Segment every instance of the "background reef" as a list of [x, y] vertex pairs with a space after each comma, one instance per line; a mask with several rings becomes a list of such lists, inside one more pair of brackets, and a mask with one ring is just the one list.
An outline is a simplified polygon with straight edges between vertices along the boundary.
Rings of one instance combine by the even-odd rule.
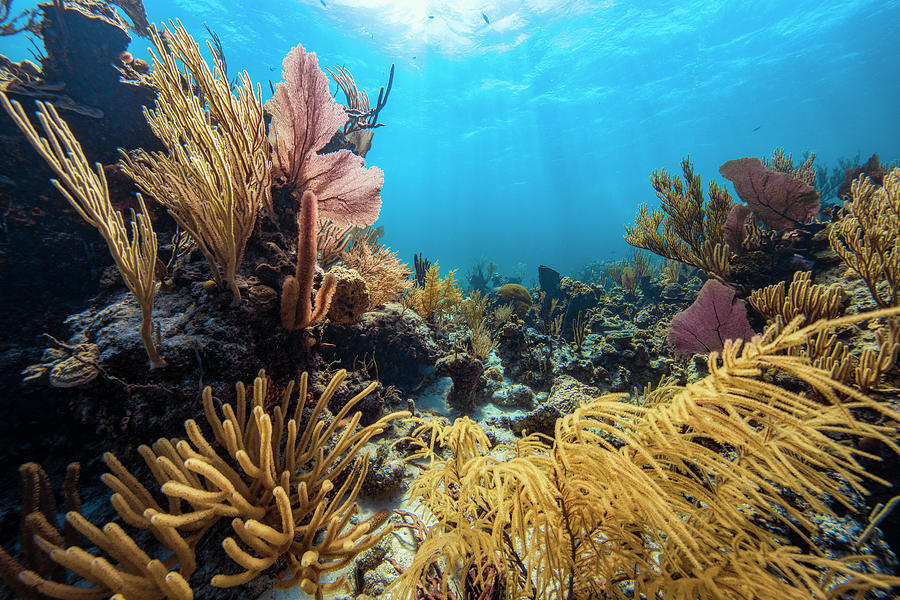
[[[798, 597], [863, 589], [884, 598], [896, 584], [897, 525], [891, 489], [897, 464], [897, 358], [900, 351], [900, 169], [873, 156], [826, 169], [809, 152], [796, 160], [782, 149], [760, 157], [720, 157], [722, 182], [711, 181], [687, 156], [675, 171], [654, 170], [646, 193], [660, 203], [640, 207], [621, 233], [634, 250], [622, 260], [600, 260], [564, 274], [551, 267], [504, 269], [484, 257], [460, 272], [440, 254], [416, 253], [409, 267], [383, 242], [396, 225], [375, 226], [389, 174], [369, 152], [394, 125], [382, 110], [397, 98], [392, 65], [378, 94], [361, 91], [346, 66], [328, 70], [300, 44], [287, 51], [280, 80], [265, 97], [245, 73], [231, 72], [213, 32], [208, 60], [179, 22], [152, 28], [139, 4], [51, 3], [16, 19], [44, 42], [40, 64], [0, 58], [4, 111], [0, 116], [0, 209], [3, 213], [0, 382], [8, 390], [0, 466], [0, 571], [17, 595], [72, 597], [78, 577], [91, 581], [97, 597], [262, 598], [273, 585], [297, 586], [312, 596], [439, 598], [508, 597], [523, 590], [536, 597], [583, 597], [599, 589], [609, 598], [693, 585], [690, 598], [736, 593], [735, 574], [756, 573], [753, 593]], [[154, 51], [148, 62], [129, 53], [130, 36], [146, 36]], [[339, 570], [349, 579], [339, 592], [327, 579]], [[569, 556], [610, 543], [598, 556]], [[89, 556], [75, 549], [88, 540], [98, 547]], [[537, 531], [565, 531], [535, 544]]]

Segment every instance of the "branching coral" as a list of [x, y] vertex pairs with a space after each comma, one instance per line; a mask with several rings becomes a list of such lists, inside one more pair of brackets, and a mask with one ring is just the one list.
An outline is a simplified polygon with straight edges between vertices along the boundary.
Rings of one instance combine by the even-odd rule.
[[[727, 342], [722, 354], [710, 356], [711, 375], [685, 386], [663, 385], [636, 404], [622, 401], [622, 395], [605, 395], [557, 421], [552, 441], [533, 434], [509, 444], [492, 445], [481, 427], [464, 418], [450, 426], [422, 421], [410, 437], [424, 468], [409, 492], [425, 512], [429, 528], [411, 566], [393, 586], [397, 598], [415, 598], [417, 582], [426, 581], [436, 555], [445, 559], [439, 592], [465, 580], [477, 592], [495, 583], [481, 573], [502, 573], [504, 598], [571, 598], [689, 597], [694, 598], [832, 598], [900, 585], [900, 578], [869, 572], [865, 555], [827, 557], [814, 542], [817, 527], [806, 511], [834, 516], [830, 501], [852, 510], [851, 495], [866, 492], [866, 480], [888, 483], [866, 472], [858, 459], [873, 456], [837, 439], [870, 436], [897, 453], [893, 430], [853, 416], [862, 408], [895, 420], [900, 414], [831, 378], [790, 352], [818, 332], [864, 319], [898, 314], [896, 310], [821, 322], [798, 330], [798, 319], [779, 332], [774, 329], [744, 345]], [[805, 551], [791, 545], [781, 528], [810, 549]], [[772, 374], [794, 381], [788, 386], [772, 385]]]
[[[876, 346], [862, 349], [857, 361], [851, 354], [850, 348], [839, 340], [837, 334], [830, 330], [822, 330], [812, 336], [804, 346], [795, 348], [794, 352], [808, 357], [814, 367], [828, 371], [831, 377], [843, 383], [853, 382], [861, 391], [868, 391], [876, 386], [884, 374], [895, 365], [900, 347], [900, 322], [892, 318], [878, 328]], [[842, 289], [836, 285], [827, 287], [811, 283], [811, 272], [797, 272], [786, 292], [784, 282], [757, 290], [751, 294], [749, 301], [777, 330], [797, 317], [801, 318], [800, 325], [807, 325], [823, 319], [835, 319], [843, 313], [846, 296]]]
[[369, 294], [369, 310], [394, 300], [413, 286], [410, 276], [411, 272], [405, 263], [398, 260], [397, 253], [382, 245], [375, 245], [362, 238], [352, 243], [349, 249], [341, 253], [340, 257], [345, 266], [354, 269], [365, 279]]
[[[225, 282], [233, 292], [235, 304], [241, 299], [236, 279], [246, 244], [253, 231], [260, 207], [271, 209], [268, 145], [259, 86], [255, 90], [245, 71], [239, 75], [241, 83], [234, 95], [221, 63], [217, 62], [211, 70], [200, 54], [198, 45], [178, 21], [171, 31], [164, 26], [163, 33], [153, 28], [151, 38], [155, 48], [151, 80], [158, 94], [154, 110], [145, 110], [145, 116], [152, 130], [166, 147], [167, 153], [138, 152], [133, 156], [123, 155], [123, 170], [135, 180], [139, 187], [165, 205], [181, 228], [187, 231], [200, 248], [208, 262], [217, 283]], [[186, 80], [196, 85], [196, 91], [184, 85]]]
[[387, 88], [382, 87], [379, 92], [375, 107], [371, 109], [367, 92], [359, 90], [351, 73], [343, 67], [337, 67], [335, 71], [327, 70], [344, 93], [347, 104], [348, 123], [344, 127], [344, 133], [351, 133], [358, 130], [376, 128], [384, 125], [378, 122], [378, 115], [385, 105], [391, 90], [394, 74], [394, 64], [392, 64], [389, 75]]
[[[181, 441], [176, 447], [183, 461], [180, 471], [186, 477], [171, 477], [161, 488], [171, 499], [184, 500], [193, 510], [177, 515], [160, 515], [152, 518], [186, 529], [211, 518], [233, 517], [232, 528], [247, 550], [231, 537], [225, 539], [222, 545], [228, 555], [245, 570], [233, 575], [216, 575], [211, 582], [216, 586], [229, 587], [249, 581], [284, 555], [288, 562], [288, 579], [275, 583], [280, 588], [297, 586], [321, 599], [323, 593], [343, 586], [343, 580], [326, 585], [320, 581], [322, 575], [342, 568], [359, 553], [373, 546], [386, 531], [378, 531], [388, 514], [381, 512], [360, 523], [350, 524], [358, 509], [355, 500], [367, 470], [367, 455], [360, 456], [363, 446], [392, 420], [409, 413], [395, 413], [357, 430], [361, 414], [357, 412], [345, 422], [353, 407], [376, 387], [375, 382], [346, 403], [328, 426], [319, 419], [346, 375], [342, 370], [334, 377], [306, 418], [307, 375], [301, 376], [296, 406], [289, 412], [293, 385], [288, 386], [277, 405], [269, 412], [264, 407], [268, 383], [263, 371], [255, 381], [249, 401], [243, 385], [238, 383], [236, 404], [223, 406], [219, 417], [208, 387], [203, 396], [204, 410], [216, 440], [225, 452], [216, 451], [191, 419], [185, 425], [191, 444]], [[351, 471], [338, 488], [333, 480], [347, 468]], [[239, 464], [240, 471], [228, 465]]]
[[323, 268], [327, 269], [338, 263], [341, 259], [341, 254], [346, 250], [353, 240], [352, 239], [351, 231], [355, 228], [351, 225], [347, 225], [343, 227], [339, 227], [330, 221], [319, 222], [319, 229], [316, 241], [318, 255], [318, 259]]
[[[13, 0], [0, 0], [0, 36], [13, 35], [23, 31], [27, 31], [36, 35], [40, 35], [40, 27], [38, 21], [38, 11], [34, 9], [26, 10], [15, 16], [10, 17], [10, 11]], [[27, 19], [24, 24], [19, 24], [20, 19]]]
[[861, 354], [854, 373], [857, 385], [861, 390], [866, 391], [876, 386], [884, 374], [891, 370], [897, 363], [898, 355], [900, 351], [900, 320], [893, 319], [879, 329], [877, 333], [877, 344], [875, 348], [865, 348]]
[[[0, 552], [0, 562], [4, 572], [11, 567], [17, 579], [9, 582], [21, 598], [85, 600], [113, 597], [137, 600], [190, 600], [194, 597], [187, 581], [196, 566], [192, 547], [171, 528], [147, 524], [143, 528], [149, 530], [171, 554], [165, 561], [150, 557], [117, 523], [108, 523], [100, 530], [79, 513], [81, 503], [76, 489], [79, 470], [77, 463], [69, 465], [63, 488], [67, 513], [62, 535], [56, 528], [56, 509], [48, 478], [39, 465], [28, 463], [22, 467], [25, 500], [23, 504], [23, 551], [24, 569]], [[141, 494], [135, 500], [148, 508], [157, 506], [151, 495], [134, 480], [133, 487], [122, 492], [130, 495]], [[112, 469], [122, 471], [129, 484], [133, 479], [110, 454], [105, 459]], [[67, 582], [66, 569], [83, 578], [74, 585]], [[83, 537], [98, 548], [89, 553], [80, 546]], [[113, 485], [121, 485], [121, 481], [107, 474], [105, 480], [115, 479]]]
[[87, 223], [96, 228], [103, 237], [126, 285], [138, 301], [141, 309], [142, 320], [140, 334], [152, 368], [160, 368], [166, 365], [154, 342], [152, 312], [154, 295], [156, 290], [157, 237], [142, 198], [137, 196], [141, 211], [136, 214], [132, 210], [130, 238], [121, 212], [112, 206], [104, 170], [99, 163], [95, 165], [96, 173], [90, 169], [80, 145], [52, 105], [38, 101], [38, 118], [47, 137], [41, 138], [27, 118], [21, 105], [16, 101], [11, 103], [4, 93], [0, 92], [0, 101], [11, 118], [23, 132], [34, 147], [60, 179], [51, 181], [69, 203]]
[[651, 182], [662, 204], [660, 209], [651, 210], [645, 205], [640, 206], [636, 224], [631, 227], [626, 226], [626, 241], [631, 245], [648, 250], [660, 256], [694, 266], [720, 278], [728, 277], [730, 251], [724, 239], [723, 227], [733, 202], [728, 192], [713, 182], [709, 185], [709, 202], [704, 201], [700, 177], [694, 174], [693, 166], [686, 157], [681, 164], [685, 183], [663, 170], [652, 173]]
[[[62, 548], [59, 534], [39, 529], [34, 539], [42, 556], [85, 579], [75, 586], [56, 582], [37, 572], [18, 569], [18, 579], [29, 589], [53, 598], [73, 599], [106, 598], [116, 593], [135, 600], [192, 600], [193, 593], [187, 581], [196, 567], [195, 546], [220, 518], [229, 517], [236, 537], [225, 537], [221, 547], [243, 570], [234, 574], [217, 574], [210, 583], [225, 588], [248, 582], [283, 557], [287, 562], [288, 578], [275, 582], [281, 588], [297, 586], [317, 598], [344, 585], [343, 580], [323, 584], [320, 577], [345, 566], [358, 554], [370, 548], [390, 529], [381, 527], [388, 515], [385, 510], [359, 522], [352, 522], [359, 509], [355, 501], [368, 467], [368, 455], [361, 449], [392, 420], [410, 413], [394, 413], [364, 427], [358, 427], [362, 414], [349, 412], [376, 387], [375, 382], [347, 402], [328, 424], [321, 417], [347, 373], [342, 370], [335, 375], [316, 403], [308, 409], [307, 374], [301, 376], [296, 404], [290, 408], [294, 385], [290, 383], [272, 408], [267, 406], [269, 380], [261, 371], [250, 393], [239, 382], [235, 403], [217, 407], [210, 388], [203, 390], [203, 407], [218, 448], [210, 442], [193, 419], [185, 422], [187, 440], [161, 438], [150, 448], [142, 445], [138, 450], [167, 499], [166, 506], [110, 453], [103, 456], [110, 470], [102, 479], [113, 492], [110, 500], [124, 524], [150, 532], [164, 549], [162, 560], [144, 550], [116, 523], [108, 523], [102, 530], [88, 523], [73, 506], [67, 516], [66, 547]], [[47, 521], [55, 520], [55, 509], [47, 507], [46, 477], [35, 477], [33, 501]], [[68, 533], [70, 527], [103, 551], [98, 556], [73, 545], [76, 536]], [[0, 568], [17, 567], [0, 554]]]
[[[60, 567], [41, 551], [35, 536], [42, 536], [58, 546], [75, 544], [80, 536], [68, 521], [61, 533], [56, 525], [56, 503], [49, 478], [41, 466], [35, 463], [25, 463], [20, 468], [23, 496], [21, 511], [21, 522], [20, 563], [0, 547], [0, 577], [20, 598], [29, 600], [47, 598], [24, 581], [36, 576], [55, 581], [63, 579], [64, 575]], [[63, 492], [66, 511], [80, 511], [81, 500], [77, 490], [77, 483], [80, 471], [80, 463], [70, 463], [67, 468]], [[21, 575], [31, 572], [22, 579]]]
[[463, 300], [462, 295], [455, 281], [455, 270], [450, 270], [445, 278], [440, 278], [438, 262], [427, 268], [424, 279], [424, 284], [422, 288], [417, 287], [410, 290], [411, 297], [409, 301], [414, 309], [424, 318], [432, 320], [451, 312], [461, 304]]
[[784, 148], [777, 148], [773, 153], [772, 159], [763, 159], [765, 167], [776, 172], [787, 174], [801, 181], [812, 188], [816, 186], [817, 170], [814, 165], [815, 157], [815, 153], [804, 153], [803, 162], [795, 166], [791, 154], [787, 154]]
[[883, 186], [875, 186], [868, 177], [862, 177], [854, 181], [851, 186], [852, 200], [846, 206], [844, 218], [832, 226], [829, 235], [831, 246], [849, 268], [862, 278], [877, 305], [883, 307], [900, 305], [900, 169], [895, 168], [884, 178]]
[[754, 291], [749, 298], [750, 304], [768, 320], [774, 320], [780, 316], [782, 324], [790, 322], [797, 316], [803, 316], [803, 325], [807, 325], [819, 320], [837, 318], [842, 312], [845, 294], [839, 286], [825, 286], [812, 283], [810, 271], [802, 272], [798, 271], [794, 275], [791, 283], [786, 290], [784, 281]]

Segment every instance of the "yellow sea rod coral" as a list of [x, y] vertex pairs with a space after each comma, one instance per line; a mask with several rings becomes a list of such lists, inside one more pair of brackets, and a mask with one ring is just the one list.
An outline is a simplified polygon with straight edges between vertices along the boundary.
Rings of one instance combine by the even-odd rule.
[[842, 220], [832, 226], [829, 235], [831, 246], [849, 268], [863, 279], [877, 305], [883, 307], [900, 305], [900, 169], [896, 168], [885, 176], [882, 187], [876, 186], [868, 177], [862, 176], [851, 184], [852, 201], [845, 206], [846, 214]]
[[[207, 260], [217, 284], [226, 283], [232, 292], [235, 304], [241, 299], [236, 279], [246, 244], [255, 227], [258, 211], [264, 207], [271, 213], [269, 148], [259, 86], [255, 90], [246, 72], [239, 74], [240, 85], [233, 88], [218, 61], [211, 69], [202, 57], [198, 44], [177, 21], [172, 28], [150, 29], [155, 50], [150, 76], [158, 98], [152, 110], [145, 110], [145, 116], [152, 130], [167, 148], [165, 153], [140, 151], [132, 156], [123, 155], [123, 169], [141, 189], [164, 205], [182, 229], [188, 232]], [[196, 88], [183, 84], [190, 80]]]
[[650, 209], [645, 205], [640, 206], [636, 223], [630, 227], [626, 226], [626, 240], [630, 245], [648, 250], [660, 256], [694, 266], [722, 279], [728, 276], [731, 251], [724, 240], [724, 224], [733, 203], [727, 191], [713, 182], [709, 186], [709, 202], [704, 201], [700, 177], [694, 173], [693, 166], [687, 157], [681, 162], [684, 184], [675, 176], [671, 176], [664, 170], [652, 173], [651, 182], [661, 203], [661, 209]]
[[455, 281], [455, 270], [450, 270], [445, 278], [441, 279], [439, 275], [439, 265], [436, 263], [428, 267], [425, 276], [424, 287], [411, 289], [412, 298], [411, 302], [413, 307], [423, 318], [434, 319], [455, 310], [463, 301], [462, 294]]
[[[187, 582], [197, 566], [195, 548], [221, 518], [230, 518], [234, 536], [223, 539], [221, 548], [240, 567], [236, 573], [215, 575], [210, 582], [217, 587], [232, 587], [248, 582], [283, 558], [287, 565], [287, 578], [275, 582], [276, 588], [298, 587], [319, 599], [345, 586], [343, 578], [326, 584], [321, 577], [345, 567], [354, 557], [375, 545], [390, 529], [383, 527], [389, 513], [384, 510], [362, 521], [351, 522], [359, 510], [356, 499], [368, 469], [368, 456], [361, 449], [394, 419], [409, 416], [408, 412], [392, 413], [367, 426], [359, 427], [361, 414], [349, 412], [378, 385], [374, 382], [347, 402], [328, 423], [322, 420], [326, 407], [347, 375], [344, 370], [337, 372], [315, 404], [310, 406], [306, 373], [300, 379], [296, 401], [291, 408], [294, 386], [291, 382], [272, 406], [268, 379], [262, 370], [249, 391], [238, 382], [235, 403], [217, 404], [209, 387], [203, 391], [203, 408], [215, 441], [208, 440], [194, 420], [185, 421], [186, 439], [160, 439], [151, 447], [137, 448], [167, 501], [163, 503], [109, 452], [103, 457], [110, 471], [101, 478], [113, 492], [110, 501], [123, 523], [150, 533], [162, 548], [148, 553], [114, 521], [99, 530], [72, 508], [67, 516], [65, 547], [51, 532], [39, 531], [35, 539], [42, 561], [55, 563], [84, 578], [74, 584], [56, 582], [36, 572], [25, 570], [6, 554], [0, 554], [0, 566], [38, 596], [77, 600], [116, 597], [131, 600], [193, 600], [193, 592]], [[97, 546], [99, 552], [90, 553], [78, 546], [82, 538], [68, 535], [70, 528]], [[137, 537], [145, 544], [149, 536]]]
[[[900, 310], [887, 310], [815, 323], [800, 330], [801, 318], [743, 344], [727, 342], [721, 354], [710, 355], [710, 375], [687, 385], [666, 384], [644, 395], [640, 403], [624, 402], [624, 394], [607, 394], [558, 419], [552, 440], [532, 434], [505, 444], [493, 444], [481, 427], [465, 417], [450, 424], [420, 419], [410, 437], [421, 472], [409, 491], [424, 513], [423, 538], [412, 564], [393, 585], [394, 598], [413, 599], [422, 581], [430, 580], [436, 593], [461, 592], [462, 582], [473, 596], [493, 589], [506, 599], [613, 598], [780, 598], [786, 600], [864, 596], [900, 585], [900, 577], [870, 572], [866, 555], [828, 556], [816, 546], [817, 525], [809, 513], [835, 518], [834, 502], [852, 510], [852, 495], [867, 493], [867, 482], [888, 483], [865, 470], [860, 458], [874, 458], [843, 439], [871, 437], [898, 454], [895, 427], [875, 424], [855, 415], [870, 411], [896, 423], [898, 412], [836, 381], [793, 351], [817, 333], [866, 319], [896, 316]], [[801, 539], [806, 551], [791, 545], [791, 539]]]
[[61, 119], [53, 106], [38, 101], [38, 116], [47, 137], [42, 139], [28, 120], [20, 103], [11, 101], [0, 91], [0, 103], [29, 141], [61, 180], [50, 180], [69, 203], [87, 223], [96, 228], [105, 240], [124, 282], [140, 304], [142, 319], [140, 334], [152, 369], [164, 367], [166, 363], [157, 348], [153, 338], [154, 328], [152, 317], [153, 301], [156, 287], [157, 237], [142, 197], [138, 195], [140, 213], [131, 212], [131, 233], [130, 238], [122, 213], [112, 206], [104, 170], [98, 162], [95, 166], [96, 173], [91, 170], [80, 146], [65, 121]]

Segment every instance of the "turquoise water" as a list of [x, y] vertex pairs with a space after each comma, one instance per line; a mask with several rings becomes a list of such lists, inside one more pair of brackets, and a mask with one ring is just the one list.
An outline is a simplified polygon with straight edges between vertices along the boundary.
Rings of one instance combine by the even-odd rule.
[[[779, 146], [798, 157], [805, 149], [816, 152], [819, 164], [833, 166], [839, 158], [878, 152], [883, 161], [900, 158], [900, 61], [900, 2], [727, 1], [553, 2], [548, 0], [425, 2], [420, 0], [196, 1], [147, 1], [150, 21], [180, 18], [196, 38], [205, 40], [204, 22], [220, 36], [231, 72], [244, 67], [269, 96], [267, 80], [280, 81], [281, 59], [297, 43], [318, 54], [321, 67], [345, 66], [372, 96], [386, 81], [391, 62], [397, 63], [394, 85], [367, 161], [385, 170], [382, 218], [386, 242], [408, 260], [415, 251], [465, 273], [472, 261], [484, 256], [507, 272], [525, 262], [530, 280], [542, 262], [565, 272], [595, 259], [618, 258], [629, 251], [622, 238], [624, 224], [632, 222], [638, 203], [657, 201], [647, 180], [653, 169], [678, 170], [680, 159], [689, 153], [704, 181], [716, 175], [719, 164], [735, 157], [769, 155]], [[0, 39], [0, 52], [27, 58], [21, 37]], [[133, 41], [135, 55], [146, 56], [147, 39]]]

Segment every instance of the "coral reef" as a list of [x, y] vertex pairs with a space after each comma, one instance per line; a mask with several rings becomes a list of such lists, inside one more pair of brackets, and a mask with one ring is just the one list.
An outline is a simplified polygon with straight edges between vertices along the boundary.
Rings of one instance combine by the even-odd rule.
[[[386, 511], [351, 525], [351, 517], [359, 510], [355, 500], [367, 472], [368, 458], [359, 451], [374, 436], [380, 434], [391, 420], [409, 415], [396, 412], [358, 430], [359, 411], [345, 420], [354, 406], [377, 386], [371, 384], [343, 405], [326, 426], [320, 419], [347, 373], [338, 371], [307, 415], [307, 375], [300, 377], [296, 404], [290, 410], [293, 382], [271, 400], [266, 372], [260, 371], [249, 396], [242, 383], [237, 383], [235, 403], [215, 407], [211, 388], [203, 391], [203, 409], [219, 450], [209, 442], [193, 419], [185, 422], [186, 440], [161, 438], [151, 447], [141, 446], [139, 452], [168, 501], [165, 509], [148, 489], [109, 452], [103, 457], [110, 471], [102, 479], [113, 492], [110, 501], [121, 521], [136, 529], [149, 531], [161, 546], [173, 554], [164, 562], [150, 556], [114, 521], [99, 530], [78, 513], [80, 503], [74, 491], [78, 466], [66, 478], [67, 507], [65, 552], [61, 535], [48, 525], [57, 519], [46, 475], [34, 464], [22, 468], [25, 491], [23, 536], [36, 533], [27, 564], [42, 564], [41, 572], [57, 574], [49, 565], [55, 563], [82, 577], [86, 585], [69, 585], [18, 565], [6, 553], [0, 554], [5, 579], [12, 575], [28, 593], [63, 598], [99, 598], [121, 593], [125, 597], [165, 598], [187, 600], [194, 597], [188, 581], [197, 567], [196, 546], [221, 517], [232, 517], [231, 526], [243, 545], [226, 536], [220, 543], [226, 554], [245, 570], [235, 574], [215, 574], [210, 583], [215, 587], [232, 587], [250, 581], [281, 558], [288, 560], [287, 577], [275, 583], [282, 588], [298, 587], [317, 598], [347, 585], [343, 579], [322, 583], [321, 575], [340, 569], [356, 555], [374, 546], [385, 532]], [[77, 546], [83, 534], [110, 558], [98, 558]], [[347, 468], [351, 469], [339, 485], [333, 480]]]
[[[741, 159], [724, 164], [744, 205], [713, 182], [706, 194], [688, 158], [677, 178], [661, 170], [650, 178], [661, 208], [642, 208], [626, 239], [646, 251], [594, 262], [576, 274], [519, 265], [506, 274], [485, 257], [470, 266], [465, 299], [455, 273], [414, 254], [414, 273], [380, 240], [381, 170], [363, 161], [393, 83], [394, 68], [373, 107], [346, 67], [329, 70], [348, 106], [338, 105], [315, 55], [296, 45], [283, 60], [283, 76], [267, 105], [245, 72], [229, 79], [222, 44], [210, 29], [212, 64], [180, 23], [152, 29], [138, 1], [122, 0], [130, 25], [109, 4], [77, 1], [42, 9], [50, 37], [46, 67], [0, 60], [5, 91], [12, 98], [62, 96], [45, 74], [73, 67], [60, 52], [61, 22], [108, 33], [93, 50], [79, 46], [70, 58], [105, 60], [95, 81], [115, 75], [145, 96], [148, 113], [133, 126], [162, 138], [141, 148], [126, 144], [121, 163], [88, 167], [89, 146], [103, 146], [78, 120], [120, 118], [112, 105], [98, 109], [81, 97], [41, 111], [47, 142], [20, 107], [6, 106], [27, 136], [11, 149], [35, 167], [0, 178], [0, 209], [16, 227], [56, 230], [78, 213], [103, 233], [115, 262], [93, 261], [92, 296], [74, 290], [64, 315], [50, 310], [40, 327], [53, 334], [1, 348], [0, 363], [8, 390], [0, 480], [0, 576], [19, 597], [252, 599], [294, 585], [312, 597], [396, 598], [879, 597], [896, 585], [897, 501], [885, 487], [900, 463], [896, 403], [900, 326], [896, 288], [898, 171], [854, 182], [847, 206], [820, 211], [812, 154], [797, 165], [783, 149], [767, 160]], [[48, 171], [24, 145], [29, 140], [56, 171], [64, 202], [54, 211], [50, 199], [21, 200]], [[152, 37], [152, 66], [127, 52], [127, 30]], [[70, 253], [72, 241], [31, 248], [36, 254]], [[148, 339], [167, 368], [144, 369]], [[72, 240], [102, 240], [75, 219]], [[25, 501], [16, 508], [12, 482], [22, 476]], [[51, 484], [75, 458], [60, 495]], [[12, 28], [35, 23], [25, 14]]]
[[[711, 375], [687, 386], [663, 386], [632, 403], [612, 394], [592, 400], [558, 419], [552, 439], [533, 434], [509, 443], [494, 444], [477, 424], [464, 417], [449, 425], [423, 420], [411, 436], [415, 451], [411, 458], [424, 466], [409, 492], [422, 503], [433, 523], [422, 530], [419, 549], [411, 566], [403, 572], [394, 587], [402, 597], [414, 597], [416, 587], [427, 580], [436, 554], [446, 558], [446, 569], [433, 584], [435, 592], [476, 596], [500, 589], [505, 597], [552, 598], [565, 589], [569, 598], [600, 594], [617, 599], [681, 588], [698, 597], [743, 595], [748, 584], [760, 595], [802, 599], [826, 594], [836, 584], [846, 591], [887, 590], [900, 579], [871, 571], [872, 556], [862, 561], [855, 548], [832, 551], [818, 522], [788, 497], [802, 498], [802, 505], [832, 519], [839, 518], [827, 503], [831, 497], [852, 510], [854, 496], [865, 493], [864, 480], [885, 481], [865, 471], [862, 451], [833, 442], [831, 434], [878, 439], [895, 453], [894, 430], [852, 417], [851, 408], [866, 408], [893, 419], [893, 410], [845, 386], [788, 354], [816, 331], [839, 324], [826, 321], [798, 330], [796, 321], [778, 335], [771, 329], [753, 343], [727, 343], [721, 356], [710, 355]], [[775, 385], [760, 385], [763, 371], [774, 371], [803, 385], [815, 398]], [[762, 514], [780, 524], [780, 533], [756, 520]], [[810, 549], [805, 551], [790, 545], [789, 535], [798, 535]], [[736, 449], [736, 457], [711, 449], [710, 445]]]

